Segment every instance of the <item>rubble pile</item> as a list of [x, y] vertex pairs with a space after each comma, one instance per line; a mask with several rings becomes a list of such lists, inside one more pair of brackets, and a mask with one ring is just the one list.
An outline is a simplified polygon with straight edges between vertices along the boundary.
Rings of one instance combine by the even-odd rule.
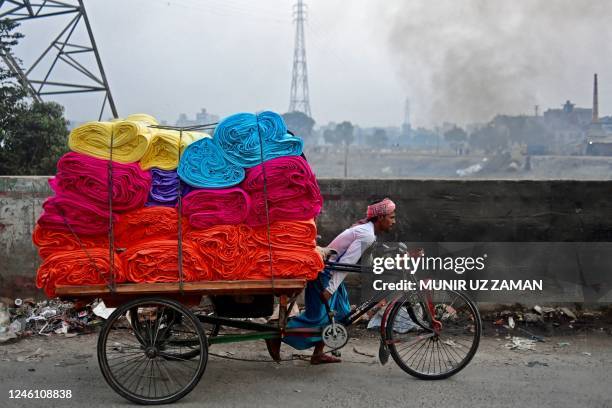
[[[587, 330], [591, 329], [601, 331], [606, 331], [611, 333], [610, 328], [612, 321], [610, 313], [606, 314], [603, 310], [598, 311], [592, 310], [576, 310], [566, 306], [560, 307], [551, 307], [535, 305], [533, 308], [525, 308], [517, 304], [515, 307], [511, 308], [483, 314], [484, 320], [492, 322], [495, 329], [496, 335], [505, 334], [511, 331], [519, 331], [526, 332], [525, 328], [535, 331], [543, 331], [550, 332], [556, 330], [561, 332], [568, 331]], [[531, 338], [538, 340], [539, 336], [527, 331]]]
[[94, 309], [102, 302], [96, 302], [80, 307], [71, 302], [67, 302], [56, 299], [36, 302], [32, 299], [15, 299], [14, 301], [3, 298], [0, 302], [0, 343], [33, 335], [43, 335], [47, 336], [55, 334], [71, 337], [84, 333], [90, 333], [105, 320], [94, 313]]

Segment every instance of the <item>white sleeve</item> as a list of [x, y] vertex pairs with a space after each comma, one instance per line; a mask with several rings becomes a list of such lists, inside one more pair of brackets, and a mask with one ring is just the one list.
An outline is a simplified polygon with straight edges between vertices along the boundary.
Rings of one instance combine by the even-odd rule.
[[[356, 238], [350, 245], [346, 251], [342, 256], [339, 261], [342, 263], [352, 264], [356, 264], [359, 260], [362, 254], [362, 241]], [[333, 294], [337, 290], [339, 286], [345, 278], [348, 272], [333, 271], [330, 280], [326, 289], [329, 293]]]

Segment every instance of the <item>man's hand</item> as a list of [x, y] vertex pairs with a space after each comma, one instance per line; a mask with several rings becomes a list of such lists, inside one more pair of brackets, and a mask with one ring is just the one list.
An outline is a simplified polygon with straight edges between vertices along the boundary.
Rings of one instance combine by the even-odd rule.
[[327, 289], [323, 290], [321, 295], [324, 300], [328, 302], [332, 296], [332, 295]]
[[424, 256], [424, 249], [422, 248], [416, 248], [418, 249], [414, 249], [407, 251], [411, 258], [412, 257], [414, 258]]

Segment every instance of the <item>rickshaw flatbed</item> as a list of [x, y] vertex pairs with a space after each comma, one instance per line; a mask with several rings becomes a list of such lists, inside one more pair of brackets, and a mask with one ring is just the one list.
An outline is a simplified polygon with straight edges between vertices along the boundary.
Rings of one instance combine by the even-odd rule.
[[295, 296], [303, 290], [306, 284], [306, 279], [275, 279], [273, 280], [241, 280], [231, 281], [227, 280], [183, 282], [182, 289], [179, 282], [150, 283], [126, 283], [116, 284], [113, 291], [109, 286], [105, 284], [72, 286], [60, 285], [56, 286], [56, 296], [66, 300], [84, 300], [96, 298], [102, 298], [108, 306], [119, 304], [130, 298], [161, 295], [177, 299], [186, 304], [198, 304], [202, 296], [209, 295], [242, 295], [273, 294], [282, 298]]

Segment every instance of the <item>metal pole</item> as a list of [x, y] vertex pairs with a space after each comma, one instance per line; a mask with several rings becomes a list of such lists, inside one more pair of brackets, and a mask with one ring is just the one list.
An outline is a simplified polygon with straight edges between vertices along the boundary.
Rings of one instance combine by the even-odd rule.
[[83, 16], [85, 24], [86, 24], [87, 30], [92, 46], [104, 85], [106, 89], [109, 104], [114, 118], [118, 118], [118, 114], [108, 83], [96, 43], [93, 35], [86, 11], [82, 0], [78, 0], [81, 12]]

